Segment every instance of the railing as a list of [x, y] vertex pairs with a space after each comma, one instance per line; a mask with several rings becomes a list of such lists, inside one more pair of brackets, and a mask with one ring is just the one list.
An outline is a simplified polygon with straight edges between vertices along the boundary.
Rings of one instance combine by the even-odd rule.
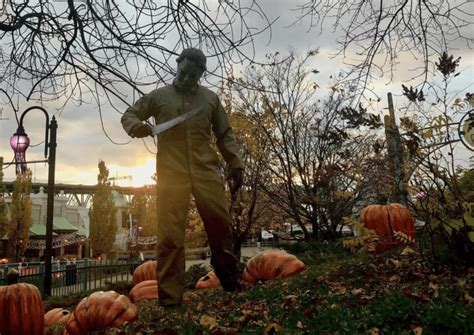
[[274, 240], [263, 240], [259, 242], [260, 241], [247, 241], [242, 244], [242, 247], [270, 247], [277, 248], [281, 246], [289, 244], [295, 243], [299, 240], [289, 240], [279, 239], [278, 241]]
[[[60, 296], [88, 290], [102, 289], [110, 283], [124, 282], [131, 282], [133, 271], [140, 263], [138, 262], [126, 262], [91, 260], [82, 260], [74, 262], [53, 262], [52, 281], [52, 296]], [[30, 283], [38, 287], [43, 294], [44, 270], [44, 263], [37, 262], [35, 263], [13, 263], [0, 266], [0, 285], [6, 285], [6, 276], [9, 268], [14, 268], [18, 270], [20, 274], [19, 282]]]

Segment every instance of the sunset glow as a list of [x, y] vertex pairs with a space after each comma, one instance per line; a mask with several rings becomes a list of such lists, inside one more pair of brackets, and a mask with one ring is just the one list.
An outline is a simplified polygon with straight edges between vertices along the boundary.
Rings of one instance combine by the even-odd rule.
[[120, 166], [116, 166], [112, 165], [108, 167], [109, 169], [109, 176], [112, 178], [116, 177], [117, 178], [131, 176], [131, 180], [127, 179], [117, 179], [115, 182], [116, 185], [125, 186], [129, 186], [138, 187], [155, 183], [154, 182], [152, 177], [156, 170], [155, 160], [151, 158], [144, 158], [137, 161], [133, 167], [127, 168]]

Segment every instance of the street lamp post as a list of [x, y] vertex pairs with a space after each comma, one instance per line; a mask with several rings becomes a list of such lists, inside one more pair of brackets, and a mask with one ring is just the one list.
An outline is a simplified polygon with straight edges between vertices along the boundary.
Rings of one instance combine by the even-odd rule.
[[39, 106], [32, 106], [25, 110], [21, 115], [18, 128], [15, 134], [10, 138], [10, 143], [15, 153], [16, 170], [17, 174], [26, 171], [26, 162], [25, 152], [28, 147], [29, 139], [23, 128], [23, 122], [24, 118], [28, 112], [34, 109], [38, 109], [42, 111], [46, 118], [45, 143], [45, 161], [31, 161], [28, 163], [44, 162], [48, 162], [48, 178], [47, 201], [46, 233], [45, 260], [44, 294], [50, 297], [51, 293], [52, 259], [52, 242], [53, 226], [54, 204], [55, 174], [55, 170], [56, 148], [57, 144], [56, 140], [57, 122], [54, 115], [50, 123], [49, 116], [45, 109]]

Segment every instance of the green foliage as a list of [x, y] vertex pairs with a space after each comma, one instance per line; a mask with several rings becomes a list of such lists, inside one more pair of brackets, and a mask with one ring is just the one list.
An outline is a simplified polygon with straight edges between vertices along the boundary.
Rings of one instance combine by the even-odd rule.
[[474, 169], [471, 169], [463, 171], [459, 179], [459, 187], [462, 193], [462, 195], [465, 201], [469, 203], [474, 203]]
[[3, 157], [0, 156], [0, 238], [4, 236], [5, 235], [7, 231], [8, 221], [6, 213], [6, 205], [3, 196], [4, 192], [3, 177], [3, 168], [2, 170], [3, 162]]
[[195, 286], [197, 282], [200, 278], [204, 276], [210, 271], [209, 267], [206, 266], [202, 264], [193, 264], [185, 273], [185, 288], [192, 290]]
[[156, 186], [145, 186], [133, 197], [131, 206], [130, 210], [134, 218], [134, 225], [142, 226], [143, 230], [140, 234], [141, 237], [147, 236], [151, 236], [156, 235], [157, 231], [157, 219], [156, 198], [157, 200]]
[[10, 220], [8, 225], [7, 234], [11, 244], [12, 250], [10, 251], [12, 255], [16, 260], [20, 260], [26, 250], [29, 238], [29, 230], [32, 224], [32, 208], [30, 194], [32, 192], [31, 171], [27, 169], [27, 172], [23, 174], [17, 174], [17, 177], [13, 184], [13, 188]]
[[93, 249], [94, 255], [99, 255], [103, 253], [107, 254], [112, 250], [117, 230], [116, 215], [116, 210], [110, 184], [108, 181], [109, 172], [103, 160], [98, 163], [99, 170], [97, 190], [92, 199], [92, 204], [89, 211], [90, 225], [90, 234], [91, 248]]

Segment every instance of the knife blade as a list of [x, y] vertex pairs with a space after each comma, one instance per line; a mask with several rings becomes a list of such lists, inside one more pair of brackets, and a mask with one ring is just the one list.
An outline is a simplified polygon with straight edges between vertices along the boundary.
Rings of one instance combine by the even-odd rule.
[[162, 132], [171, 128], [191, 117], [197, 114], [201, 109], [202, 108], [196, 108], [177, 117], [162, 123], [155, 125], [152, 129], [152, 135], [157, 135]]

